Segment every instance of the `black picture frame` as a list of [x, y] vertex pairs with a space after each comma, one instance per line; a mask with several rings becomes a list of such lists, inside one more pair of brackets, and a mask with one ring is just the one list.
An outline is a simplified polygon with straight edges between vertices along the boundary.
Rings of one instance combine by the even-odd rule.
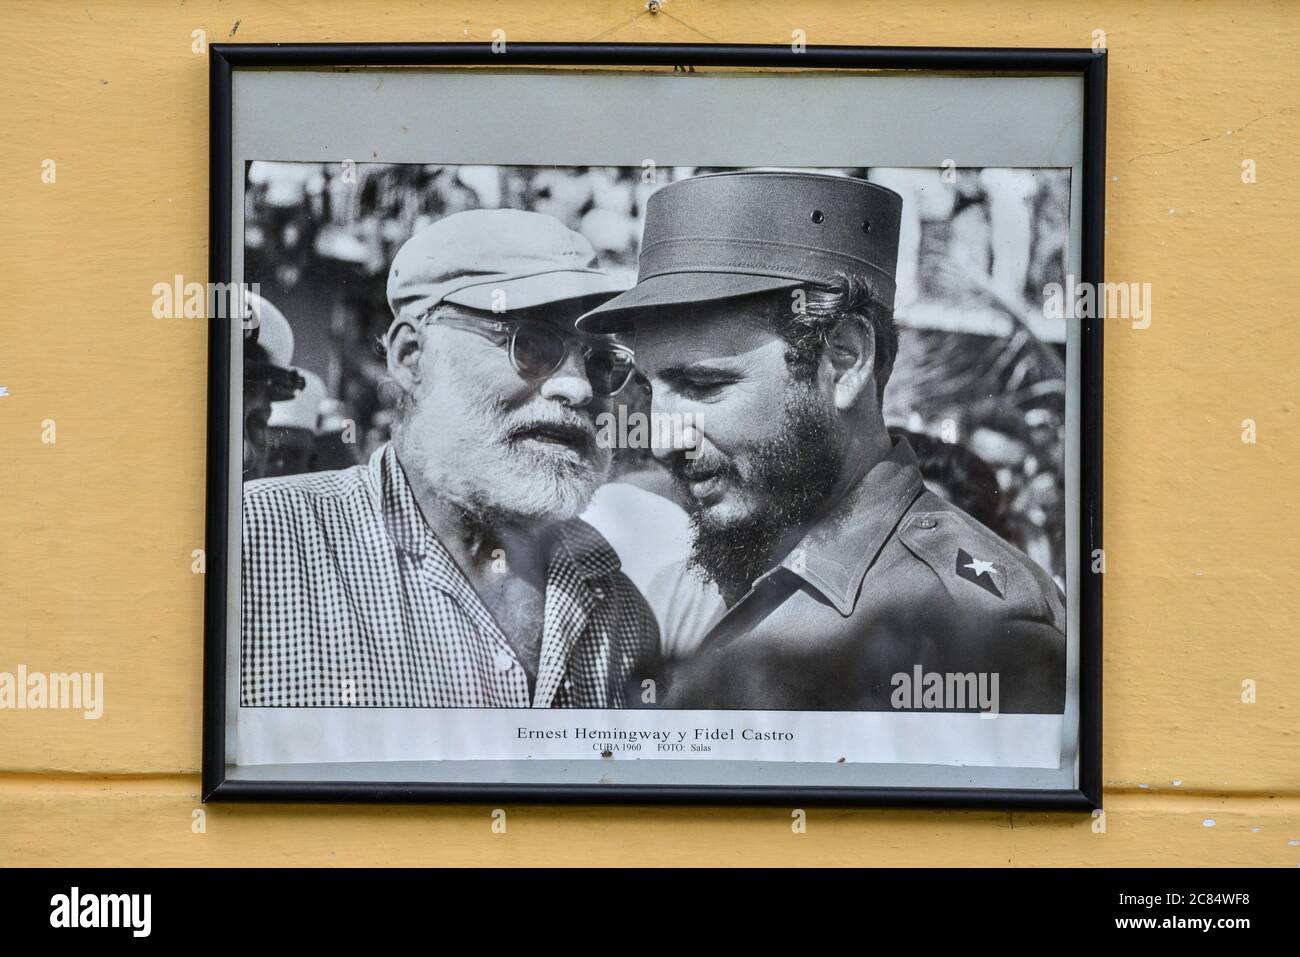
[[[433, 783], [423, 782], [364, 783], [232, 780], [225, 773], [227, 590], [231, 361], [229, 319], [210, 320], [209, 350], [202, 791], [204, 802], [491, 802], [818, 805], [1090, 811], [1101, 807], [1102, 682], [1101, 575], [1091, 569], [1102, 544], [1102, 319], [1082, 319], [1079, 539], [1079, 773], [1077, 790], [1034, 790], [945, 788]], [[424, 66], [564, 67], [770, 67], [913, 71], [937, 74], [1077, 75], [1084, 87], [1081, 283], [1103, 283], [1107, 52], [1078, 49], [811, 46], [797, 53], [786, 45], [738, 45], [513, 43], [499, 53], [486, 43], [332, 44], [214, 44], [209, 47], [210, 91], [209, 282], [229, 283], [232, 271], [232, 74], [236, 68], [296, 68]]]

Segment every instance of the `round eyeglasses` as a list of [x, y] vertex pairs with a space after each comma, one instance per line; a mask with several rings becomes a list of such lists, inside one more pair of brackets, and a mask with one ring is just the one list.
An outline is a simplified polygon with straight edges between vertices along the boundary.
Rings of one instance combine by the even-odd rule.
[[[468, 330], [489, 336], [504, 337], [498, 344], [506, 346], [512, 367], [523, 377], [537, 379], [548, 377], [562, 366], [568, 354], [571, 341], [555, 328], [541, 321], [523, 320], [510, 321], [431, 312], [421, 317], [416, 325], [433, 322], [462, 327]], [[635, 371], [634, 350], [616, 343], [586, 340], [578, 340], [586, 374], [595, 396], [606, 398], [616, 395], [625, 387]]]

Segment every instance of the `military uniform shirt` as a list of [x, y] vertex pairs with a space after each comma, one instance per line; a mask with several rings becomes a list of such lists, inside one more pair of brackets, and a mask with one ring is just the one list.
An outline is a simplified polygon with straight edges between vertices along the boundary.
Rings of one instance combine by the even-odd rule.
[[925, 488], [911, 447], [900, 436], [889, 453], [825, 517], [815, 523], [780, 565], [765, 573], [704, 638], [696, 657], [676, 670], [662, 706], [675, 708], [892, 711], [893, 675], [915, 672], [999, 674], [999, 707], [1002, 713], [1062, 713], [1065, 681], [1065, 611], [1060, 590], [1043, 569], [970, 516]]

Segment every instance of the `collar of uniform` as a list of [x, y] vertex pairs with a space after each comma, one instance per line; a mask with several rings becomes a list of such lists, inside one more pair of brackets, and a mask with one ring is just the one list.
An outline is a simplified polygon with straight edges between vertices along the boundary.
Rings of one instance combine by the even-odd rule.
[[924, 487], [915, 456], [905, 438], [895, 437], [889, 454], [873, 467], [834, 509], [812, 527], [778, 567], [793, 573], [815, 588], [846, 618], [853, 612], [863, 579], [888, 537]]
[[[373, 455], [370, 464], [372, 479], [379, 490], [385, 525], [391, 538], [399, 548], [419, 556], [427, 550], [431, 538], [436, 541], [424, 520], [394, 449], [390, 443]], [[614, 550], [595, 528], [580, 520], [574, 519], [556, 525], [552, 546], [563, 551], [579, 576], [589, 582], [607, 577], [620, 570], [621, 564]]]

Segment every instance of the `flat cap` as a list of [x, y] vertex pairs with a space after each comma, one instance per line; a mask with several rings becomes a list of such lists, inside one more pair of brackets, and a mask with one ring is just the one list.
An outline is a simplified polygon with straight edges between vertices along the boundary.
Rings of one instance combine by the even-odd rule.
[[704, 175], [672, 183], [648, 199], [636, 286], [580, 317], [578, 327], [588, 332], [606, 332], [625, 327], [632, 317], [659, 310], [805, 285], [833, 283], [842, 272], [863, 277], [874, 295], [885, 307], [893, 307], [902, 199], [896, 192], [861, 179], [827, 174], [773, 171], [744, 171]]
[[544, 214], [512, 209], [486, 209], [461, 212], [444, 218], [418, 231], [400, 248], [391, 265], [387, 285], [387, 296], [396, 327], [403, 313], [424, 312], [445, 301], [483, 310], [493, 310], [496, 290], [502, 290], [506, 312], [557, 302], [596, 296], [607, 298], [627, 286], [601, 270], [594, 250], [588, 240], [553, 217]]

